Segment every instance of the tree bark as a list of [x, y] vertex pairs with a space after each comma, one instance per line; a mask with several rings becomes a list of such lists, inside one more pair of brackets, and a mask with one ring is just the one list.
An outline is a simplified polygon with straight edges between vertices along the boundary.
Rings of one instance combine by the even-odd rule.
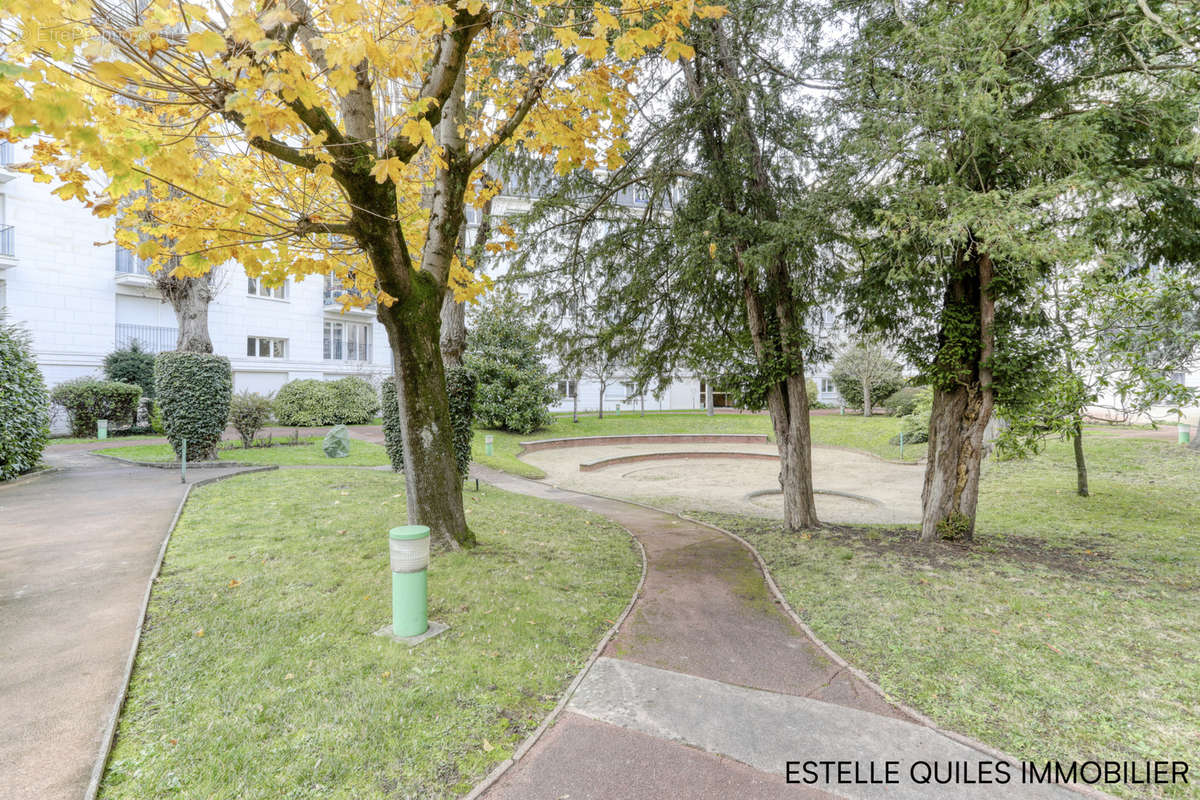
[[176, 350], [181, 352], [212, 353], [213, 349], [208, 327], [208, 310], [212, 297], [212, 274], [201, 277], [177, 278], [161, 273], [155, 279], [155, 283], [161, 294], [172, 306], [177, 320], [178, 330]]
[[865, 379], [862, 381], [863, 403], [863, 407], [862, 411], [864, 417], [868, 417], [872, 416], [872, 408], [873, 402], [871, 396], [871, 386], [869, 381]]
[[709, 416], [713, 416], [715, 412], [714, 409], [714, 402], [712, 385], [710, 379], [706, 379], [705, 384], [705, 402], [706, 414]]
[[[927, 542], [939, 537], [973, 539], [983, 451], [983, 434], [992, 413], [994, 402], [990, 361], [993, 350], [994, 302], [990, 293], [992, 266], [989, 255], [979, 254], [963, 264], [948, 281], [939, 340], [938, 369], [941, 385], [934, 388], [927, 461], [922, 494], [923, 515], [920, 539]], [[975, 322], [968, 331], [963, 329], [963, 315], [969, 315]], [[976, 337], [975, 343], [964, 342], [964, 336]]]
[[1089, 491], [1087, 470], [1082, 439], [1083, 431], [1081, 418], [1076, 417], [1071, 435], [1073, 445], [1077, 476], [1077, 494], [1082, 497], [1089, 497]]
[[603, 407], [606, 387], [607, 383], [602, 379], [600, 382], [600, 390], [598, 408], [598, 419], [603, 419], [604, 415], [604, 409]]
[[445, 384], [445, 372], [440, 347], [439, 321], [444, 290], [428, 272], [413, 272], [410, 292], [390, 306], [379, 303], [378, 316], [387, 331], [393, 356], [403, 441], [408, 522], [430, 527], [432, 542], [451, 549], [475, 545], [474, 533], [467, 527], [462, 500], [462, 482], [453, 455], [453, 433]]

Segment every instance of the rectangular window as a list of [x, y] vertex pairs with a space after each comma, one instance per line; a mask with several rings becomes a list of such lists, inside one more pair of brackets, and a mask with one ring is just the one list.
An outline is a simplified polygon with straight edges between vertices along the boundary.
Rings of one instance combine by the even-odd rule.
[[576, 397], [577, 387], [577, 382], [574, 380], [560, 380], [558, 383], [558, 394], [562, 397], [568, 399], [572, 399]]
[[286, 283], [276, 286], [267, 286], [261, 278], [248, 277], [248, 292], [249, 296], [265, 297], [277, 299], [286, 299]]
[[623, 382], [622, 385], [624, 389], [626, 398], [637, 396], [637, 387], [635, 383], [631, 382]]
[[837, 390], [831, 377], [822, 377], [820, 380], [820, 393], [825, 394], [833, 393]]
[[324, 326], [323, 357], [327, 360], [345, 361], [371, 361], [370, 337], [371, 329], [370, 324], [348, 323], [337, 321], [325, 321]]
[[247, 337], [247, 357], [282, 359], [286, 358], [286, 339], [270, 337]]

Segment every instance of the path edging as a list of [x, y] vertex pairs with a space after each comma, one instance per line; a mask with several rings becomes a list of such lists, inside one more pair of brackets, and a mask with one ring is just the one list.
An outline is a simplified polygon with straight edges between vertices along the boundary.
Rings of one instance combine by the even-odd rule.
[[[584, 666], [571, 682], [557, 704], [543, 719], [539, 726], [517, 747], [512, 756], [501, 762], [479, 783], [459, 800], [476, 800], [489, 790], [532, 749], [563, 712], [579, 686], [630, 613], [642, 593], [648, 569], [648, 563], [644, 546], [633, 532], [609, 519], [610, 524], [616, 525], [626, 532], [637, 547], [641, 558], [641, 571], [638, 583], [625, 608], [594, 649]], [[499, 491], [505, 491], [493, 485]]]
[[[84, 798], [88, 800], [95, 800], [114, 744], [116, 729], [127, 695], [137, 655], [154, 584], [159, 576], [168, 546], [193, 488], [221, 481], [232, 477], [278, 469], [277, 465], [253, 465], [252, 468], [229, 474], [202, 479], [188, 484], [169, 525], [158, 553], [156, 561], [146, 587], [132, 645], [128, 656], [119, 694], [107, 721], [100, 748]], [[142, 462], [127, 462], [135, 465]]]
[[[747, 540], [739, 535], [711, 523], [691, 517], [685, 514], [672, 512], [646, 505], [645, 507], [663, 512], [727, 535], [738, 542], [752, 554], [774, 598], [790, 619], [833, 661], [901, 711], [911, 716], [922, 725], [950, 739], [1013, 765], [1022, 763], [1019, 759], [1005, 752], [966, 735], [944, 728], [922, 712], [902, 702], [895, 700], [877, 683], [870, 678], [860, 669], [850, 664], [819, 637], [803, 620], [786, 599], [776, 583], [765, 561], [756, 548]], [[1065, 786], [1082, 795], [1100, 800], [1117, 800], [1114, 796], [1085, 785], [1070, 783], [1056, 785]]]
[[[176, 470], [181, 468], [181, 462], [157, 462], [136, 460], [99, 452], [95, 450], [86, 451], [91, 455], [136, 466]], [[254, 467], [262, 465], [247, 462], [225, 461], [210, 461], [186, 462], [189, 469], [204, 469], [248, 467]]]
[[[1021, 764], [1020, 759], [966, 735], [944, 728], [926, 715], [902, 702], [892, 700], [882, 687], [857, 668], [850, 664], [827, 644], [803, 621], [783, 595], [773, 578], [765, 561], [754, 546], [741, 536], [708, 522], [637, 501], [558, 487], [543, 481], [533, 481], [563, 491], [641, 507], [705, 527], [734, 539], [751, 553], [776, 601], [790, 618], [818, 647], [827, 657], [857, 678], [893, 706], [910, 715], [920, 724], [960, 744], [970, 747], [999, 760], [1014, 764]], [[1089, 786], [1071, 783], [1057, 785], [1066, 787], [1080, 795], [1098, 800], [1119, 800], [1114, 796]], [[504, 473], [522, 480], [530, 479]], [[461, 800], [475, 800], [469, 796]]]

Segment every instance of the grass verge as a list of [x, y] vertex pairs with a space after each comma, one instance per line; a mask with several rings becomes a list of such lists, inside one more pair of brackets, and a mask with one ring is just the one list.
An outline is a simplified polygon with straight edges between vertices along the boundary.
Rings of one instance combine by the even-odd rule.
[[[717, 414], [710, 417], [702, 412], [685, 412], [647, 413], [644, 417], [634, 412], [626, 412], [619, 415], [606, 415], [602, 420], [594, 416], [581, 416], [579, 422], [572, 422], [570, 415], [557, 417], [551, 425], [527, 435], [491, 430], [477, 430], [473, 440], [472, 458], [478, 463], [525, 477], [540, 478], [545, 476], [540, 469], [519, 460], [520, 442], [547, 438], [652, 433], [744, 433], [773, 434], [770, 417], [757, 414]], [[810, 418], [813, 442], [818, 445], [846, 447], [867, 452], [889, 460], [900, 460], [900, 448], [888, 441], [900, 431], [898, 418], [877, 416], [869, 418], [859, 416], [815, 415]], [[916, 461], [925, 456], [926, 444], [905, 446], [903, 461]], [[487, 434], [494, 437], [493, 456], [487, 456], [484, 438]]]
[[627, 533], [600, 518], [575, 509], [489, 489], [467, 495], [468, 516], [481, 544], [471, 552], [435, 554], [429, 573], [430, 617], [449, 624], [451, 630], [413, 650], [371, 634], [391, 619], [386, 529], [406, 519], [402, 479], [383, 473], [295, 470], [242, 476], [195, 490], [176, 531], [154, 590], [131, 687], [100, 796], [107, 798], [212, 797], [271, 798], [451, 797], [463, 793], [502, 760], [538, 725], [627, 602], [637, 582], [639, 563]]
[[[244, 448], [240, 442], [223, 441], [218, 453], [218, 460], [267, 465], [378, 466], [390, 464], [385, 450], [381, 446], [351, 438], [349, 442], [349, 455], [344, 458], [334, 459], [326, 456], [321, 445], [322, 437], [301, 437], [302, 444]], [[103, 449], [96, 452], [136, 461], [142, 461], [159, 463], [177, 461], [171, 445], [155, 444]]]
[[[1200, 454], [1158, 441], [1094, 438], [1087, 442], [1093, 496], [1076, 497], [1071, 449], [1058, 441], [1033, 460], [989, 464], [982, 486], [976, 543], [968, 547], [949, 544], [918, 545], [913, 531], [835, 528], [809, 536], [783, 533], [775, 522], [716, 515], [701, 515], [746, 537], [759, 549], [788, 600], [823, 639], [880, 683], [890, 695], [923, 711], [942, 724], [1025, 758], [1070, 760], [1191, 759], [1200, 751], [1200, 482]], [[1108, 789], [1127, 797], [1200, 797], [1200, 783], [1183, 786], [1119, 786]]]

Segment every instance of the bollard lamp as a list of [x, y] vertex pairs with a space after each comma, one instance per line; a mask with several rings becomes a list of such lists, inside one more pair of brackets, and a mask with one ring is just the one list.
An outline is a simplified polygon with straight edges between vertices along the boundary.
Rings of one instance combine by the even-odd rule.
[[389, 533], [389, 547], [393, 596], [393, 613], [392, 634], [398, 637], [420, 636], [428, 630], [427, 605], [427, 570], [430, 558], [430, 528], [418, 525], [393, 527]]

